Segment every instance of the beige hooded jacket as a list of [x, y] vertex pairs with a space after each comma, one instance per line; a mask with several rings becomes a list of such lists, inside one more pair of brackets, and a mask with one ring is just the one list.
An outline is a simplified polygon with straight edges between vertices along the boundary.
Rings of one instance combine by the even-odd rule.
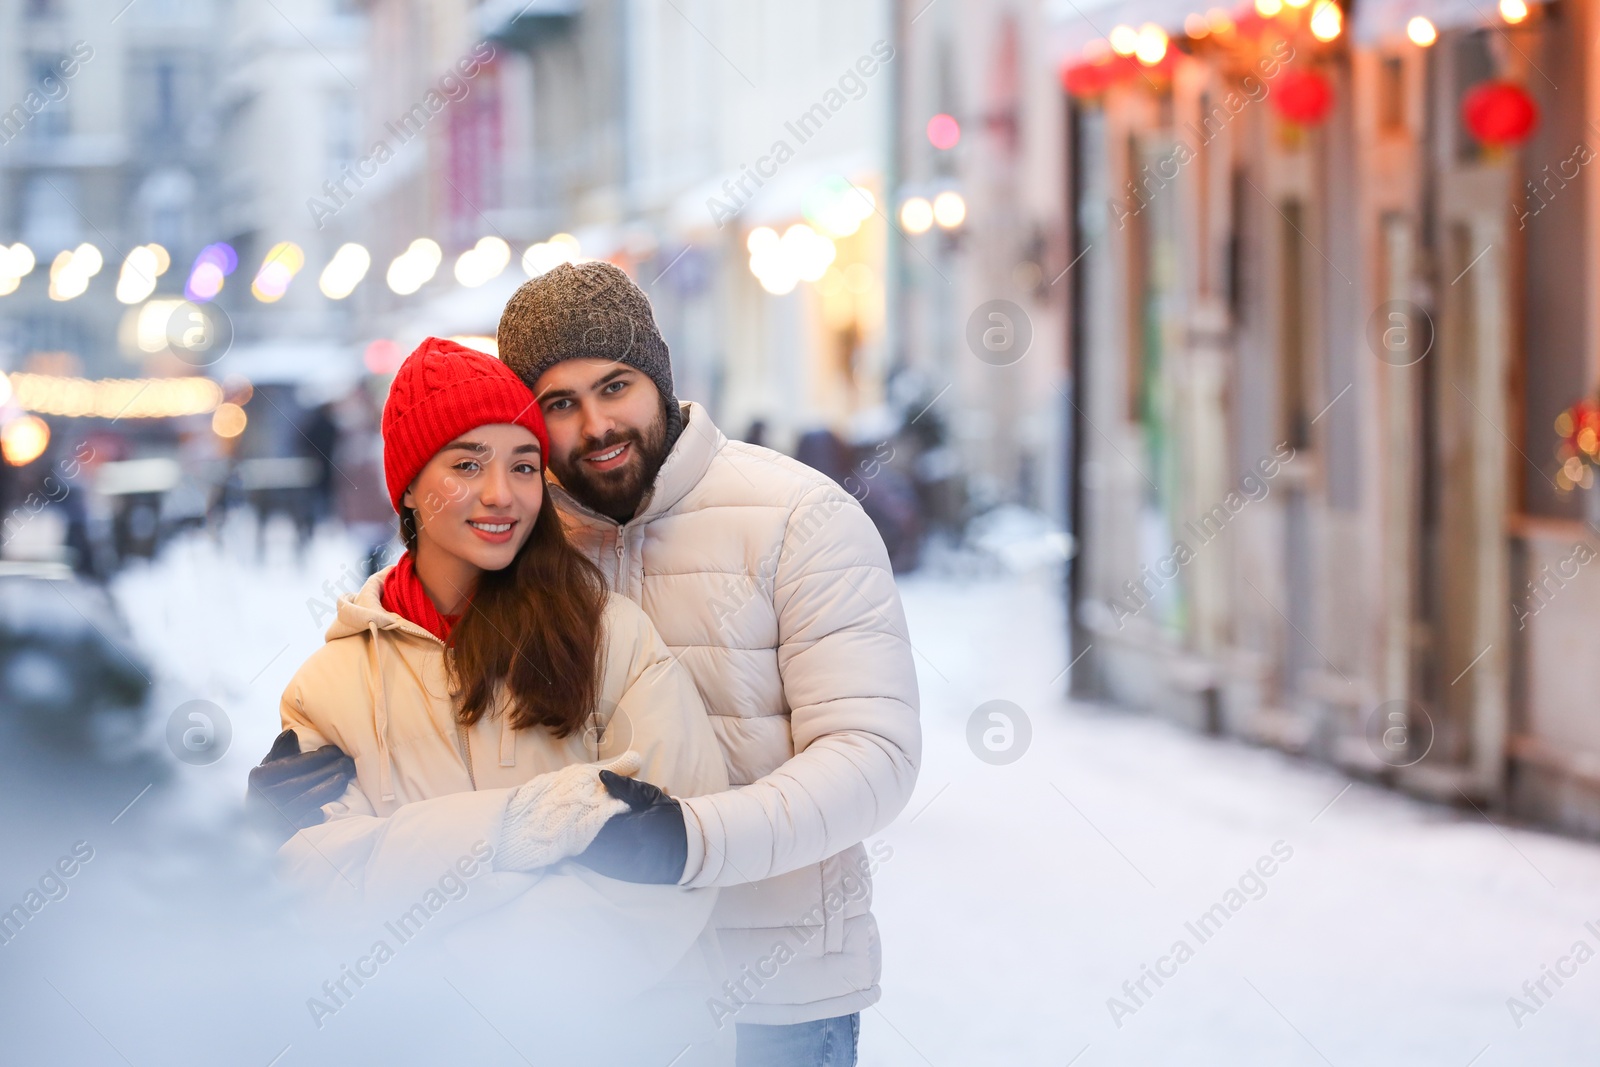
[[[641, 776], [679, 798], [720, 791], [728, 785], [723, 761], [697, 690], [642, 612], [625, 598], [610, 596], [606, 603], [600, 704], [588, 727], [559, 740], [542, 728], [514, 730], [500, 711], [466, 728], [456, 722], [441, 641], [379, 602], [388, 568], [373, 576], [355, 596], [342, 598], [324, 645], [296, 673], [281, 699], [281, 726], [297, 730], [302, 751], [335, 744], [356, 761], [357, 777], [340, 801], [325, 806], [326, 821], [296, 834], [279, 853], [289, 880], [325, 903], [350, 905], [375, 918], [409, 916], [433, 930], [451, 930], [455, 949], [481, 978], [488, 964], [505, 964], [523, 997], [544, 979], [550, 996], [587, 989], [586, 997], [618, 1003], [666, 982], [699, 987], [698, 1008], [717, 975], [715, 935], [707, 925], [717, 891], [630, 885], [566, 862], [531, 872], [494, 870], [506, 807], [514, 788], [540, 774], [575, 763], [605, 761], [631, 749], [642, 757]], [[438, 885], [451, 871], [469, 890], [459, 899], [440, 897]], [[550, 960], [582, 957], [555, 967]]]
[[684, 403], [685, 426], [635, 517], [622, 525], [582, 505], [556, 484], [550, 489], [573, 542], [600, 566], [613, 590], [640, 604], [701, 690], [735, 789], [684, 800], [690, 847], [683, 885], [724, 887], [715, 918], [733, 986], [710, 1007], [722, 1022], [789, 1024], [849, 1014], [876, 1002], [881, 968], [877, 929], [871, 913], [871, 873], [893, 854], [884, 841], [864, 849], [863, 840], [885, 828], [904, 807], [914, 789], [921, 753], [918, 689], [907, 626], [883, 542], [858, 502], [827, 477], [777, 452], [727, 439], [698, 404]]

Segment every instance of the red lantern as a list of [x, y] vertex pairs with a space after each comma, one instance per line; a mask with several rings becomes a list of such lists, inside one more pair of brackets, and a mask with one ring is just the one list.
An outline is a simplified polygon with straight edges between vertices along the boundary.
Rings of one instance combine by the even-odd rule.
[[1182, 53], [1176, 48], [1169, 46], [1165, 51], [1161, 59], [1154, 64], [1143, 68], [1146, 74], [1156, 76], [1160, 78], [1170, 78], [1176, 70]]
[[1061, 79], [1064, 89], [1072, 95], [1081, 98], [1094, 97], [1103, 92], [1113, 81], [1112, 66], [1110, 62], [1085, 61], [1063, 66], [1061, 72]]
[[1098, 96], [1118, 82], [1134, 76], [1139, 66], [1131, 57], [1123, 57], [1112, 54], [1097, 60], [1087, 60], [1063, 66], [1060, 76], [1062, 84], [1066, 91], [1080, 98], [1090, 98]]
[[1334, 101], [1333, 89], [1328, 80], [1316, 71], [1292, 68], [1282, 70], [1272, 81], [1270, 98], [1276, 111], [1285, 119], [1302, 126], [1314, 126], [1323, 122], [1331, 111]]
[[1510, 82], [1490, 80], [1475, 86], [1463, 97], [1461, 115], [1463, 123], [1476, 139], [1487, 145], [1498, 146], [1514, 145], [1526, 139], [1538, 125], [1539, 111], [1531, 96], [1520, 86]]
[[1257, 12], [1252, 4], [1248, 6], [1234, 18], [1234, 30], [1239, 37], [1250, 41], [1258, 40], [1265, 32], [1272, 20], [1261, 15]]

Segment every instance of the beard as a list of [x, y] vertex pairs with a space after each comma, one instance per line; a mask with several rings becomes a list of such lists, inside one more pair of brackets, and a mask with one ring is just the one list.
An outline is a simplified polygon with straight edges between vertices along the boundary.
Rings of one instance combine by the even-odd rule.
[[[552, 456], [550, 467], [562, 485], [576, 500], [595, 511], [624, 524], [636, 514], [645, 495], [652, 486], [666, 456], [667, 421], [664, 408], [643, 431], [631, 428], [610, 432], [603, 438], [585, 437], [576, 448], [559, 457]], [[631, 445], [629, 458], [622, 466], [606, 471], [594, 471], [580, 457], [623, 445]]]

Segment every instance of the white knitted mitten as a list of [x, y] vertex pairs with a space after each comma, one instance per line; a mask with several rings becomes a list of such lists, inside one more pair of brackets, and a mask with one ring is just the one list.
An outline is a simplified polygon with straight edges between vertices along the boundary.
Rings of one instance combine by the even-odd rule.
[[607, 762], [595, 764], [575, 764], [535, 777], [512, 791], [503, 820], [502, 843], [493, 863], [498, 869], [526, 871], [551, 864], [585, 850], [609, 818], [629, 808], [626, 802], [609, 794], [597, 774], [605, 768], [623, 776], [635, 775], [643, 764], [637, 752], [629, 751]]

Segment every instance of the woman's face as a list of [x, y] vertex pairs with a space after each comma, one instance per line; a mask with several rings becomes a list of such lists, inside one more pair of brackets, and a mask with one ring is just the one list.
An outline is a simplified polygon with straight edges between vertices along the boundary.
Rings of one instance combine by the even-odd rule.
[[418, 556], [440, 554], [481, 571], [495, 571], [509, 566], [529, 536], [543, 501], [543, 462], [537, 438], [526, 428], [512, 424], [489, 424], [467, 432], [441, 449], [426, 465], [404, 495], [402, 503], [414, 510]]

